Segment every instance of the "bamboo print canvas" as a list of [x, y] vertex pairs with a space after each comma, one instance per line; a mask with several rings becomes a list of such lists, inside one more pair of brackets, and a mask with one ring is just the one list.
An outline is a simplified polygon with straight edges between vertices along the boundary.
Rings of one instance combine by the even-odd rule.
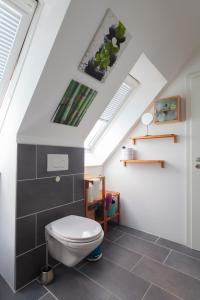
[[72, 79], [58, 107], [53, 117], [53, 122], [77, 127], [85, 114], [88, 108], [94, 99], [97, 93], [96, 91]]

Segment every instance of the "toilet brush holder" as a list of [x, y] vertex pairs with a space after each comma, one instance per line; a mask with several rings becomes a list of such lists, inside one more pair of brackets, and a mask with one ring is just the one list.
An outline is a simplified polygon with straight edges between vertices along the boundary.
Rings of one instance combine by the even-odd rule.
[[43, 285], [47, 285], [51, 283], [53, 281], [54, 277], [54, 275], [53, 268], [49, 266], [46, 266], [41, 269], [40, 279], [39, 279], [41, 284]]
[[50, 265], [49, 267], [48, 260], [49, 256], [48, 251], [48, 241], [46, 244], [46, 262], [45, 266], [41, 269], [40, 279], [39, 277], [40, 282], [42, 285], [46, 285], [50, 284], [53, 280], [54, 278], [54, 274], [53, 269]]

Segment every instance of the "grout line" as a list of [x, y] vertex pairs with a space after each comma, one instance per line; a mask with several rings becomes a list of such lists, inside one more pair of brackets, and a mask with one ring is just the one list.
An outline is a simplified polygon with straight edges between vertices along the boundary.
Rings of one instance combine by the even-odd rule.
[[129, 236], [131, 236], [135, 238], [146, 242], [151, 244], [155, 246], [157, 246], [161, 248], [167, 249], [171, 249], [162, 245], [156, 244], [155, 243], [155, 242], [147, 240], [143, 238], [137, 236], [130, 233], [128, 233], [124, 232]]
[[83, 201], [83, 199], [79, 199], [81, 200], [77, 200], [73, 202], [73, 201], [68, 203], [53, 207], [39, 211], [29, 214], [23, 216], [17, 217], [17, 220], [22, 219], [26, 217], [27, 217], [37, 214], [52, 210], [58, 208], [66, 206], [71, 205], [78, 202]]
[[[129, 271], [121, 266], [113, 262], [108, 259], [104, 258], [106, 260], [111, 262], [130, 273], [133, 274], [138, 277], [143, 279], [144, 280], [148, 283], [150, 284], [150, 285], [144, 295], [142, 299], [140, 300], [145, 300], [144, 297], [152, 286], [155, 286], [169, 294], [175, 297], [180, 300], [184, 300], [184, 299], [162, 287], [157, 284], [156, 284], [150, 280], [146, 280], [148, 279], [142, 277], [142, 276], [137, 274], [137, 273]], [[75, 270], [87, 278], [94, 283], [102, 288], [106, 291], [111, 295], [115, 296], [118, 300], [123, 300], [117, 296], [109, 290], [92, 278], [91, 278], [79, 269], [75, 268], [74, 268]], [[54, 297], [56, 297], [56, 300], [60, 300], [45, 286], [42, 286]], [[81, 268], [88, 264], [89, 264], [89, 262], [85, 262], [87, 263], [83, 266], [81, 266]], [[138, 260], [138, 262], [136, 264], [140, 262]], [[141, 257], [140, 261], [142, 259]], [[37, 280], [39, 283], [38, 279]]]
[[[124, 232], [124, 234], [130, 236], [130, 237], [134, 237], [135, 238], [146, 242], [151, 244], [155, 246], [157, 246], [161, 248], [167, 249], [171, 249], [167, 247], [162, 245], [156, 244], [155, 245], [155, 241], [150, 241], [146, 239], [140, 237], [136, 235], [123, 231], [121, 232]], [[121, 231], [120, 229], [119, 231]]]
[[[170, 265], [165, 264], [164, 266], [170, 268], [175, 271], [190, 277], [196, 280], [200, 281], [200, 278], [198, 278], [188, 273], [181, 271], [181, 270], [174, 267]], [[142, 254], [131, 249], [132, 248], [125, 247], [122, 245], [116, 243], [112, 241], [110, 241], [114, 244], [124, 249], [128, 250], [141, 256]], [[163, 265], [163, 263], [149, 256], [145, 255], [143, 255], [143, 258], [146, 258], [151, 260], [162, 265]], [[166, 248], [168, 249], [173, 251], [172, 249]], [[134, 268], [136, 266], [135, 264]]]
[[[175, 251], [176, 252], [189, 257], [197, 260], [200, 261], [200, 258], [195, 257], [191, 255], [187, 254], [183, 252], [169, 247], [164, 245], [160, 244], [157, 243], [160, 238], [159, 236], [155, 241], [150, 241], [146, 239], [140, 237], [131, 233], [126, 232], [119, 229], [116, 230], [120, 231], [125, 233], [123, 234], [130, 236], [140, 239], [144, 241], [155, 245], [162, 248]], [[114, 242], [118, 240], [118, 239], [116, 240], [110, 240], [108, 241]], [[187, 247], [192, 250], [194, 249]], [[119, 240], [121, 238], [120, 236]], [[185, 246], [184, 244], [183, 246]]]
[[156, 245], [157, 243], [160, 238], [161, 237], [157, 237], [157, 238], [154, 242]]
[[131, 251], [131, 252], [139, 255], [150, 259], [156, 262], [161, 263], [161, 262], [149, 256], [143, 254], [137, 251], [130, 248], [114, 242], [112, 241], [113, 244], [118, 246], [126, 250]]
[[57, 300], [61, 300], [60, 299], [56, 297], [57, 296], [53, 294], [47, 287], [43, 285], [43, 288], [47, 290], [50, 295], [51, 293], [51, 296]]
[[104, 256], [103, 255], [103, 259], [117, 266], [126, 271], [130, 272], [131, 271], [118, 263], [115, 262], [108, 258]]
[[38, 277], [35, 278], [21, 287], [13, 292], [16, 294], [18, 292], [19, 292], [35, 281], [38, 282], [37, 278], [38, 280]]
[[74, 191], [75, 192], [74, 180], [74, 176], [72, 177], [73, 179], [73, 203], [75, 199]]
[[38, 153], [37, 155], [38, 150], [37, 143], [36, 145], [36, 178], [34, 179], [37, 179], [38, 172], [37, 167]]
[[60, 264], [61, 266], [61, 262], [59, 262], [55, 265], [50, 267], [52, 267], [54, 269], [58, 267]]
[[85, 267], [88, 263], [89, 265], [89, 261], [85, 261], [81, 266], [77, 267], [75, 265], [74, 269], [78, 270], [82, 268], [83, 267]]
[[[146, 258], [155, 262], [156, 263], [160, 264], [162, 266], [173, 270], [186, 276], [196, 280], [199, 281], [200, 281], [200, 278], [198, 278], [190, 274], [183, 271], [172, 266], [167, 264], [163, 264], [163, 263], [148, 256], [144, 256], [144, 258]], [[133, 272], [134, 274], [134, 271]]]
[[35, 247], [37, 247], [37, 214], [35, 214]]
[[31, 249], [16, 256], [16, 258], [20, 257], [30, 252], [34, 251], [34, 250], [39, 248], [47, 244], [45, 243], [42, 244]]
[[83, 275], [85, 277], [89, 280], [91, 281], [102, 288], [111, 295], [115, 297], [115, 298], [119, 300], [124, 300], [120, 298], [118, 296], [112, 292], [96, 281], [92, 278], [91, 278], [79, 269], [76, 269], [76, 271]]
[[164, 287], [161, 287], [158, 285], [154, 283], [151, 284], [158, 288], [171, 295], [175, 297], [180, 300], [184, 300], [184, 299], [176, 295], [170, 291], [167, 291], [169, 290], [162, 288]]
[[37, 299], [37, 300], [41, 300], [42, 299], [50, 293], [48, 292], [47, 291], [44, 295]]
[[147, 294], [151, 288], [152, 287], [152, 283], [151, 282], [145, 293], [141, 300], [144, 300]]
[[120, 236], [113, 240], [113, 242], [116, 242], [117, 241], [125, 235], [125, 233], [121, 232], [122, 234]]
[[150, 283], [151, 284], [153, 285], [151, 286], [155, 286], [160, 289], [173, 296], [180, 300], [186, 300], [184, 299], [168, 290], [162, 287], [157, 284], [156, 284], [150, 280], [148, 278], [148, 280], [140, 275], [134, 272], [132, 272], [134, 275]]
[[164, 264], [164, 266], [169, 268], [177, 272], [187, 276], [198, 281], [200, 281], [200, 278], [194, 276], [189, 273], [187, 273], [179, 269], [177, 269], [177, 268], [167, 264]]
[[165, 264], [167, 260], [171, 254], [172, 253], [172, 249], [171, 248], [168, 254], [164, 260], [163, 260], [162, 264]]
[[139, 265], [139, 264], [142, 260], [144, 257], [143, 255], [130, 270], [131, 274], [132, 272], [137, 265]]
[[[179, 254], [184, 255], [190, 258], [198, 261], [199, 262], [200, 262], [200, 258], [195, 257], [188, 254], [186, 254], [183, 252], [181, 252], [177, 250], [172, 249], [173, 251]], [[192, 248], [191, 247], [191, 249], [192, 249]]]
[[[198, 261], [200, 261], [200, 258], [195, 257], [191, 255], [185, 253], [179, 250], [173, 248], [169, 248], [169, 247], [158, 244], [155, 245], [161, 246], [169, 250], [171, 250], [179, 254], [184, 255], [190, 258], [194, 259]], [[188, 249], [194, 250], [193, 249], [188, 247]], [[197, 249], [196, 251], [198, 251]]]
[[68, 174], [56, 175], [48, 176], [40, 177], [32, 178], [22, 179], [18, 179], [17, 182], [29, 181], [38, 180], [48, 179], [55, 178], [57, 176], [62, 177], [75, 176], [80, 175], [84, 175], [84, 173], [75, 173], [73, 174]]

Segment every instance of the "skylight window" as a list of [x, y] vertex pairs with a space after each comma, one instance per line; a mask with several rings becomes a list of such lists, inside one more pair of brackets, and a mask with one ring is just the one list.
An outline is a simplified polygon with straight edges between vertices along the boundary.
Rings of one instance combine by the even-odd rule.
[[130, 93], [138, 84], [137, 80], [136, 80], [132, 77], [129, 74], [128, 76], [117, 91], [114, 96], [109, 103], [97, 122], [96, 122], [94, 126], [87, 137], [84, 143], [85, 148], [88, 149], [92, 148], [97, 141], [103, 133], [107, 127], [116, 115], [122, 106], [126, 101]]
[[37, 2], [34, 0], [0, 0], [0, 105], [1, 105], [3, 97], [13, 73], [16, 64], [28, 30], [29, 26], [36, 7]]

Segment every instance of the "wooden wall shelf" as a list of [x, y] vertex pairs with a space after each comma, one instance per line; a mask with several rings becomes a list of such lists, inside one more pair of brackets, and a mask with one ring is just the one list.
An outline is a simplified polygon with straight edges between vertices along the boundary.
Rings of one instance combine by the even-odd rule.
[[127, 164], [131, 164], [135, 163], [136, 164], [140, 163], [145, 164], [160, 164], [161, 168], [164, 168], [164, 165], [165, 161], [163, 160], [121, 160], [121, 161], [126, 168]]
[[137, 139], [138, 140], [153, 139], [169, 138], [172, 138], [174, 143], [177, 143], [177, 135], [175, 134], [164, 134], [160, 135], [152, 135], [140, 136], [131, 138], [133, 142], [133, 144], [136, 144]]

